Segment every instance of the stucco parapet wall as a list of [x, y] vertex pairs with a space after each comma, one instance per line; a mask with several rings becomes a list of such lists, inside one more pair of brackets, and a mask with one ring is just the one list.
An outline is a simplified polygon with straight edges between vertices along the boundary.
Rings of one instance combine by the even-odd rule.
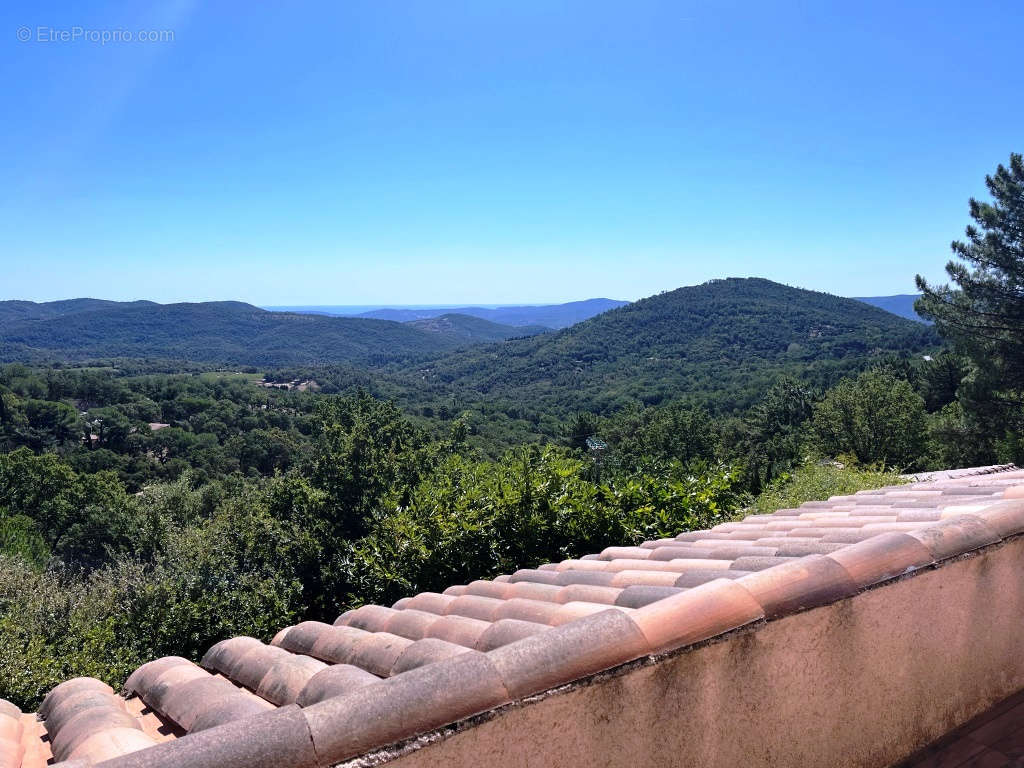
[[410, 768], [479, 766], [529, 768], [582, 762], [590, 766], [655, 765], [734, 766], [890, 766], [1024, 686], [1024, 535], [1017, 535], [893, 577], [839, 600], [772, 619], [763, 619], [675, 650], [641, 658], [337, 765], [350, 768], [387, 764]]

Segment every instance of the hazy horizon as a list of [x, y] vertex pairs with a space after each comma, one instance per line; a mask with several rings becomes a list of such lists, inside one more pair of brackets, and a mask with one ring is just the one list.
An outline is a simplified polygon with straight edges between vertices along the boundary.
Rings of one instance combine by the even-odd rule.
[[[610, 296], [589, 296], [562, 301], [548, 302], [526, 301], [502, 303], [467, 302], [459, 303], [442, 302], [438, 303], [415, 303], [411, 304], [393, 303], [360, 304], [322, 303], [300, 304], [283, 304], [244, 302], [268, 311], [291, 311], [302, 310], [309, 311], [346, 310], [345, 314], [356, 314], [384, 309], [425, 310], [470, 308], [495, 309], [521, 307], [540, 307], [603, 299], [607, 300], [632, 302], [647, 297], [643, 296], [632, 299], [622, 299]], [[128, 299], [111, 299], [105, 296], [86, 296], [68, 296], [52, 299], [36, 300], [19, 297], [0, 298], [0, 302], [5, 301], [33, 301], [43, 303], [81, 299], [90, 299], [129, 302], [136, 301], [152, 301], [159, 304], [215, 302], [244, 301], [236, 298], [222, 298], [202, 300], [191, 300], [159, 302], [143, 297]], [[866, 294], [855, 296], [834, 295], [855, 299], [919, 295], [915, 293], [901, 293], [899, 294]], [[797, 289], [806, 286], [795, 285]], [[686, 286], [677, 286], [669, 290]]]

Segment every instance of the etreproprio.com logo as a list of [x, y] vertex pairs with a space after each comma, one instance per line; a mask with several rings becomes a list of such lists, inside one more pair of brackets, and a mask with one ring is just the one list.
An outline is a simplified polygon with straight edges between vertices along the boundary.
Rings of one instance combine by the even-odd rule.
[[16, 32], [16, 37], [20, 42], [53, 43], [92, 43], [101, 45], [131, 43], [173, 42], [175, 38], [174, 30], [133, 30], [125, 28], [90, 28], [76, 25], [67, 27], [35, 26], [19, 26]]

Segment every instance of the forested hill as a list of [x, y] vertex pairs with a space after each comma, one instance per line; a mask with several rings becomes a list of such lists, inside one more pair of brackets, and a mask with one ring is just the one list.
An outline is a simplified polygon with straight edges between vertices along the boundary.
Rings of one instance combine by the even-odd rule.
[[93, 299], [53, 303], [61, 306], [23, 302], [0, 302], [0, 361], [76, 361], [118, 358], [172, 359], [238, 365], [271, 366], [341, 363], [377, 364], [418, 359], [443, 353], [465, 343], [465, 339], [448, 334], [434, 333], [390, 321], [270, 312], [239, 302], [216, 302], [172, 304], [99, 302]]
[[72, 299], [38, 303], [18, 300], [0, 301], [0, 324], [6, 324], [20, 321], [49, 319], [84, 312], [119, 307], [140, 306], [156, 306], [151, 302], [146, 301], [128, 302], [120, 302], [88, 298]]
[[816, 384], [825, 384], [888, 353], [918, 353], [939, 344], [934, 330], [855, 300], [790, 287], [759, 278], [729, 278], [663, 293], [607, 312], [556, 333], [468, 349], [439, 358], [433, 365], [415, 371], [435, 393], [450, 392], [534, 404], [536, 408], [555, 413], [577, 410], [605, 412], [632, 402], [654, 403], [690, 395], [724, 409], [745, 405], [761, 394], [780, 372], [795, 373]]
[[551, 328], [538, 325], [516, 326], [492, 322], [475, 316], [455, 313], [449, 313], [438, 316], [410, 321], [406, 324], [425, 331], [442, 334], [457, 339], [463, 339], [468, 342], [492, 342], [521, 337], [526, 337], [550, 331]]

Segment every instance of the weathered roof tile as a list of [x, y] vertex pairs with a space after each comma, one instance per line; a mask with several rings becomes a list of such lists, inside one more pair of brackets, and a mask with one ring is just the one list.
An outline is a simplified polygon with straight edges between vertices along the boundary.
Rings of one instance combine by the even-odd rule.
[[418, 668], [373, 685], [362, 687], [312, 705], [302, 710], [317, 754], [323, 765], [329, 765], [359, 754], [374, 746], [404, 739], [505, 703], [511, 698], [487, 653], [471, 652]]
[[844, 548], [827, 556], [835, 561], [844, 568], [859, 587], [866, 587], [876, 583], [911, 571], [933, 563], [934, 559], [929, 550], [921, 542], [905, 533], [899, 532], [886, 532]]
[[488, 654], [510, 695], [514, 698], [530, 695], [639, 657], [649, 652], [649, 646], [643, 634], [632, 620], [620, 611], [609, 609], [568, 623], [544, 633], [534, 635], [498, 648]]
[[735, 580], [718, 579], [637, 609], [631, 618], [643, 633], [652, 652], [662, 652], [701, 641], [763, 618], [764, 610], [758, 601]]
[[749, 574], [736, 582], [747, 590], [761, 606], [767, 619], [828, 603], [850, 596], [858, 591], [858, 587], [846, 570], [834, 560], [816, 555], [798, 559], [776, 567]]
[[304, 707], [348, 692], [364, 686], [379, 682], [381, 678], [353, 665], [343, 664], [329, 665], [316, 674], [310, 679], [296, 698], [296, 702], [299, 706]]

